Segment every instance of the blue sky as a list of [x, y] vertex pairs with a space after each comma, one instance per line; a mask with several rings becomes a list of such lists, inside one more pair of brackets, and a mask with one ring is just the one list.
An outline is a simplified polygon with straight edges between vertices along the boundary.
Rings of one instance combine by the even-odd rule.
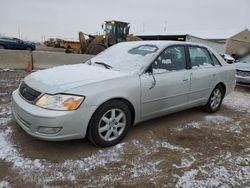
[[129, 22], [131, 23], [131, 32], [135, 33], [148, 32], [163, 32], [165, 27], [167, 31], [174, 31], [186, 33], [192, 33], [192, 31], [201, 32], [205, 33], [211, 31], [215, 31], [221, 34], [230, 30], [241, 30], [245, 28], [250, 28], [250, 0], [156, 0], [128, 0], [124, 1], [120, 0], [29, 0], [0, 0], [0, 34], [17, 37], [19, 32], [22, 39], [35, 40], [40, 40], [44, 36], [47, 38], [51, 37], [72, 38], [77, 39], [79, 31], [94, 34], [102, 31], [101, 26], [104, 20], [116, 19]]

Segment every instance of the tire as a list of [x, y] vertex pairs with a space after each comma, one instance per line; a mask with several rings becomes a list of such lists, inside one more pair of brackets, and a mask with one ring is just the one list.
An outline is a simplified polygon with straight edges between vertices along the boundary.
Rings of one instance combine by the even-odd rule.
[[30, 51], [34, 50], [30, 47], [27, 47], [26, 50]]
[[5, 49], [5, 46], [4, 45], [0, 45], [0, 49]]
[[222, 102], [225, 95], [225, 91], [223, 87], [221, 85], [217, 85], [213, 90], [210, 96], [206, 105], [201, 108], [206, 112], [210, 113], [214, 113], [218, 111], [220, 107]]
[[131, 113], [127, 105], [121, 101], [119, 100], [113, 100], [105, 103], [97, 109], [97, 110], [92, 117], [89, 124], [87, 135], [89, 140], [95, 145], [101, 147], [107, 147], [115, 145], [119, 143], [126, 135], [130, 127], [131, 123]]

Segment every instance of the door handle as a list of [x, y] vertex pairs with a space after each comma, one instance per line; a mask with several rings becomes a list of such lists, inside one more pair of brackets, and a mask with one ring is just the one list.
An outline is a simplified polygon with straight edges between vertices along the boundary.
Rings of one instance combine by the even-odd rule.
[[216, 76], [216, 74], [213, 74], [213, 76]]
[[189, 80], [190, 79], [184, 79], [181, 81], [185, 82]]

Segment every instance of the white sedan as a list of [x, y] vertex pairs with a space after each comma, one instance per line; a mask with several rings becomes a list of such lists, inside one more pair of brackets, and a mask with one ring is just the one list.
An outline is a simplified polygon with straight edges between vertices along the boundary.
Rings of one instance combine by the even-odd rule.
[[12, 94], [13, 99], [12, 106], [14, 116], [19, 125], [29, 134], [40, 139], [55, 141], [88, 137], [90, 141], [96, 145], [103, 147], [115, 145], [123, 139], [131, 126], [143, 121], [189, 108], [201, 106], [207, 112], [215, 112], [220, 108], [223, 98], [235, 88], [235, 67], [226, 63], [218, 54], [208, 47], [198, 44], [169, 41], [138, 41], [120, 43], [109, 48], [93, 58], [85, 64], [62, 66], [36, 72], [27, 76], [16, 91]]

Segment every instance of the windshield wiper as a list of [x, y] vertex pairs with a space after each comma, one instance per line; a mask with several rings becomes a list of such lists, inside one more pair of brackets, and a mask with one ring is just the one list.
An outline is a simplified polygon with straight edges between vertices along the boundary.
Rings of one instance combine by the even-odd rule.
[[95, 62], [95, 64], [97, 64], [105, 66], [105, 68], [110, 69], [113, 67], [105, 63], [101, 62]]

